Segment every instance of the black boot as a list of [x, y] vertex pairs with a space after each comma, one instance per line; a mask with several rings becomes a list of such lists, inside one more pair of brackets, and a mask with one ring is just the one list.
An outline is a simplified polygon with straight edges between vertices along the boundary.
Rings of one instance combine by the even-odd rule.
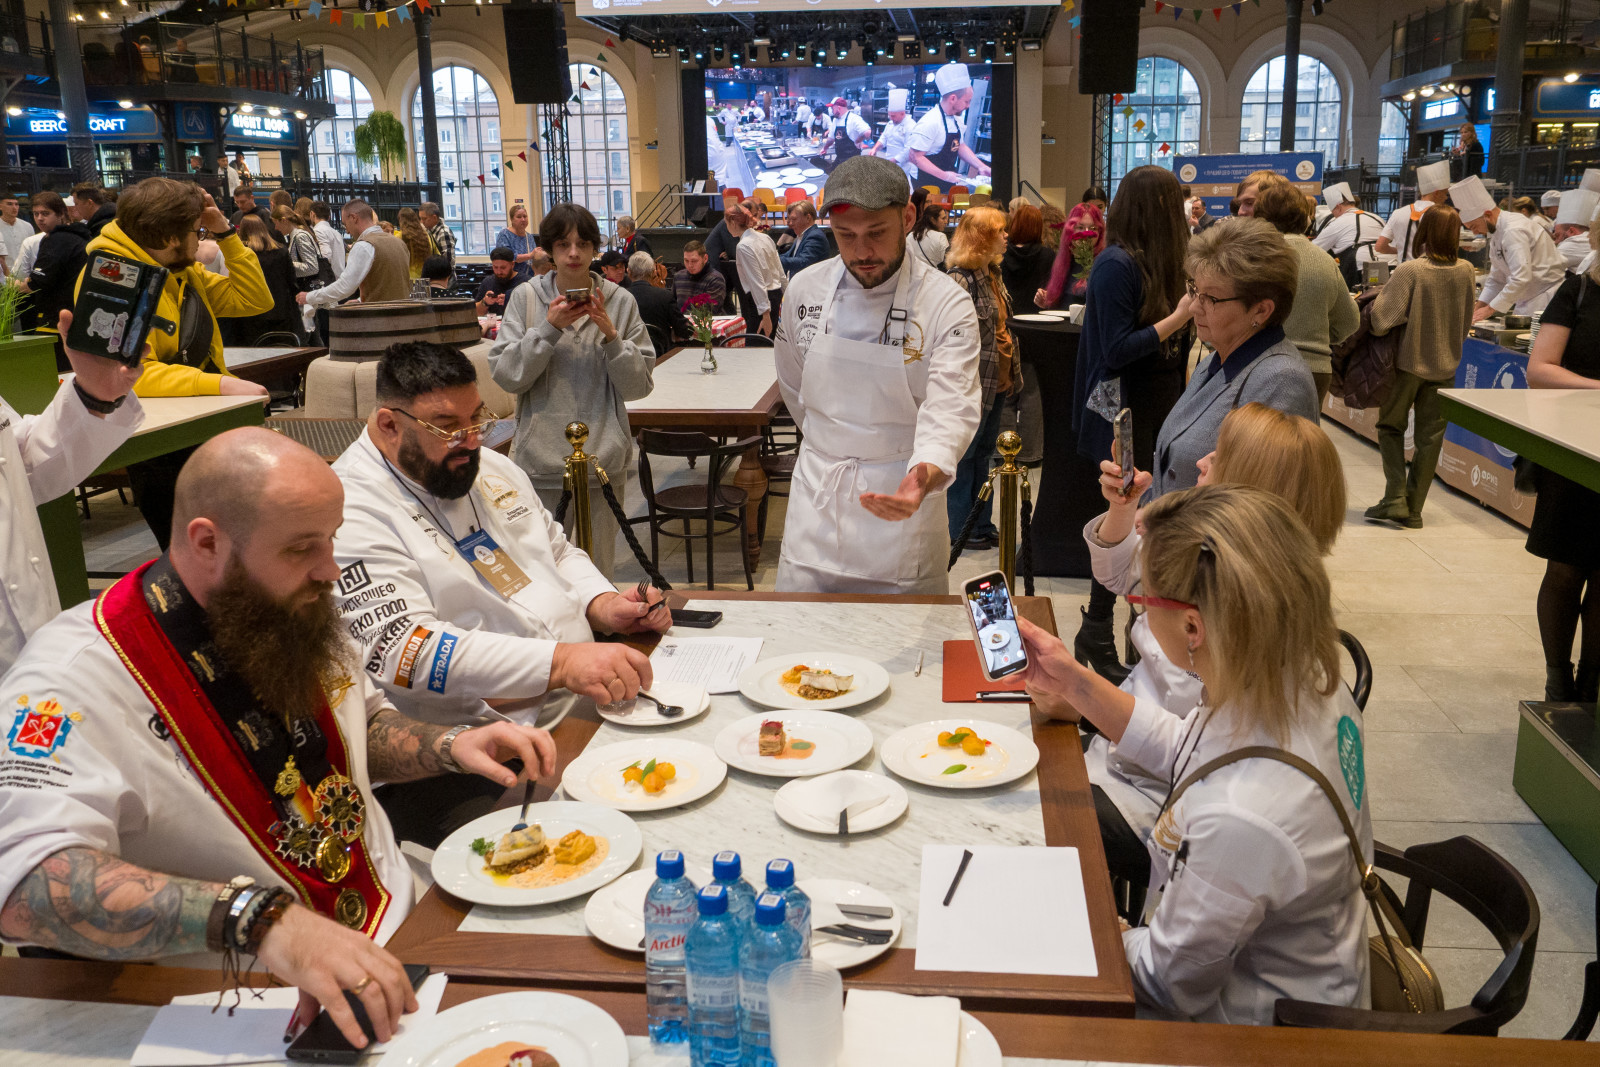
[[1082, 615], [1082, 623], [1075, 637], [1073, 648], [1076, 659], [1116, 685], [1120, 685], [1130, 672], [1119, 660], [1113, 633], [1113, 618], [1099, 618], [1090, 616], [1086, 608], [1080, 608]]
[[1550, 702], [1570, 702], [1578, 699], [1572, 664], [1568, 662], [1563, 664], [1555, 665], [1547, 664], [1547, 678], [1545, 688], [1545, 701]]
[[1600, 663], [1580, 659], [1577, 669], [1574, 688], [1575, 694], [1573, 699], [1581, 703], [1594, 704], [1600, 700]]

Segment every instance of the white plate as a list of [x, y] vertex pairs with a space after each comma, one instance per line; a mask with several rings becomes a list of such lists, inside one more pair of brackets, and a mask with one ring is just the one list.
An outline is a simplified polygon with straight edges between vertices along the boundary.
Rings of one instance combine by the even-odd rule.
[[1067, 320], [1070, 316], [1071, 312], [1064, 309], [1053, 309], [1051, 310], [1043, 310], [1037, 313], [1048, 317], [1060, 320]]
[[[596, 939], [618, 950], [639, 954], [643, 953], [640, 943], [644, 936], [643, 901], [657, 876], [652, 863], [643, 869], [629, 873], [592, 894], [586, 905], [584, 915], [587, 929]], [[710, 870], [691, 864], [686, 867], [686, 872], [694, 886], [703, 887], [712, 881]]]
[[709, 694], [704, 687], [680, 682], [662, 681], [651, 687], [651, 692], [669, 704], [680, 705], [686, 710], [674, 719], [661, 717], [657, 704], [643, 698], [613, 706], [599, 706], [597, 710], [605, 720], [619, 725], [633, 727], [650, 727], [669, 726], [689, 721], [704, 713], [710, 706]]
[[987, 1027], [966, 1011], [960, 1013], [961, 1028], [957, 1067], [1001, 1067], [1003, 1060], [1002, 1052], [996, 1040]]
[[[789, 654], [760, 661], [745, 670], [737, 681], [741, 694], [757, 704], [775, 708], [792, 708], [800, 704], [811, 710], [836, 710], [861, 704], [873, 699], [889, 689], [888, 672], [875, 661], [843, 653], [812, 651]], [[853, 687], [847, 692], [825, 700], [805, 700], [792, 693], [781, 684], [782, 674], [801, 663], [813, 669], [830, 669], [836, 673], [855, 675]]]
[[[850, 834], [869, 832], [889, 825], [908, 809], [909, 797], [903, 787], [892, 778], [872, 771], [844, 770], [823, 777], [852, 776], [881, 785], [888, 793], [887, 798], [879, 804], [848, 819]], [[798, 807], [793, 800], [794, 787], [799, 783], [792, 782], [777, 790], [774, 799], [775, 811], [783, 821], [796, 828], [815, 833], [837, 834], [837, 818], [830, 820], [819, 819]]]
[[[891, 940], [883, 945], [870, 945], [826, 935], [813, 934], [812, 955], [814, 959], [841, 970], [861, 965], [882, 955], [892, 948], [900, 936], [902, 924], [901, 910], [896, 906], [893, 917], [886, 920], [843, 919], [848, 923], [870, 929], [888, 929], [894, 934]], [[836, 904], [894, 907], [892, 900], [878, 890], [859, 882], [831, 879], [803, 879], [797, 884], [813, 901], [813, 930], [817, 925], [817, 901], [826, 901]]]
[[824, 176], [824, 172], [817, 168], [813, 167], [803, 168], [803, 176], [810, 178], [818, 178]]
[[[813, 195], [817, 192], [818, 186], [813, 182], [807, 181], [800, 184], [799, 188], [808, 195]], [[807, 177], [812, 176], [808, 174]]]
[[476, 819], [452, 833], [434, 852], [430, 869], [439, 888], [463, 900], [497, 906], [521, 906], [551, 903], [583, 895], [609, 883], [631, 867], [642, 849], [642, 833], [631, 819], [612, 808], [582, 803], [551, 801], [529, 807], [528, 823], [538, 823], [552, 843], [574, 829], [608, 839], [609, 852], [601, 864], [589, 873], [560, 884], [542, 888], [517, 888], [500, 885], [485, 869], [482, 857], [471, 850], [471, 841], [481, 837], [496, 841], [516, 824], [519, 808], [502, 809]]
[[[898, 731], [883, 742], [879, 752], [884, 766], [898, 776], [921, 784], [948, 789], [981, 789], [1009, 783], [1027, 775], [1037, 764], [1040, 755], [1032, 739], [1013, 729], [983, 720], [967, 718], [942, 720], [920, 723]], [[982, 757], [971, 757], [957, 748], [944, 749], [937, 745], [937, 735], [942, 732], [953, 732], [962, 727], [972, 728], [992, 744]], [[968, 770], [946, 775], [945, 768], [958, 764], [966, 765]]]
[[[652, 736], [587, 749], [567, 766], [562, 779], [562, 790], [572, 799], [625, 811], [649, 811], [667, 809], [690, 803], [707, 795], [717, 788], [726, 776], [726, 765], [704, 744], [673, 738]], [[640, 785], [623, 782], [622, 771], [634, 762], [646, 762], [653, 759], [673, 763], [676, 774], [662, 792], [653, 795], [645, 793]]]
[[1012, 316], [1013, 320], [1029, 322], [1040, 322], [1047, 323], [1060, 321], [1059, 317], [1042, 314], [1020, 314]]
[[1003, 648], [1012, 641], [1013, 631], [1001, 623], [994, 623], [984, 628], [981, 634], [983, 641], [988, 648], [997, 650]]
[[576, 997], [558, 993], [525, 991], [488, 996], [460, 1004], [414, 1026], [389, 1046], [383, 1061], [388, 1067], [453, 1067], [469, 1056], [505, 1042], [527, 1047], [543, 1047], [564, 1067], [629, 1067], [627, 1039], [618, 1023], [603, 1009]]
[[[851, 718], [830, 712], [798, 709], [752, 715], [733, 722], [720, 731], [714, 741], [715, 755], [730, 766], [759, 775], [793, 778], [816, 776], [848, 767], [872, 751], [872, 733], [866, 726]], [[781, 758], [758, 755], [758, 735], [761, 724], [770, 720], [783, 721], [786, 735], [814, 744], [812, 755], [804, 758]]]

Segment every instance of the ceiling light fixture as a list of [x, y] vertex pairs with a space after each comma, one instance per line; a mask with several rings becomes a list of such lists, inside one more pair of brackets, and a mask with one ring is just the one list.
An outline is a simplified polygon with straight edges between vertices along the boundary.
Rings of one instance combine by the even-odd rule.
[[253, 113], [255, 109], [253, 104], [247, 103], [239, 105], [239, 111], [248, 114]]
[[130, 109], [134, 107], [134, 101], [127, 99], [121, 99], [117, 101], [118, 106], [123, 109]]
[[1576, 82], [1580, 75], [1574, 71], [1566, 73], [1563, 77], [1563, 81], [1569, 84]]
[[268, 107], [268, 113], [270, 117], [281, 117], [281, 109], [276, 107]]
[[305, 121], [308, 116], [306, 112], [298, 110], [294, 112], [294, 117], [298, 120]]

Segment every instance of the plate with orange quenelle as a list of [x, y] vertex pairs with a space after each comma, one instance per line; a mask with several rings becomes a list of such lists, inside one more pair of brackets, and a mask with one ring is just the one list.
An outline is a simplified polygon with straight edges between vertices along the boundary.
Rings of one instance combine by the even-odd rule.
[[1032, 739], [1018, 731], [996, 723], [974, 719], [950, 719], [920, 723], [896, 732], [883, 742], [879, 752], [885, 767], [897, 776], [924, 785], [950, 789], [976, 789], [1002, 785], [1024, 777], [1036, 767], [1040, 754]]
[[711, 748], [699, 743], [673, 738], [651, 737], [588, 748], [565, 768], [561, 789], [570, 799], [602, 805], [621, 811], [647, 811], [667, 809], [695, 802], [715, 790], [726, 777], [727, 767]]
[[729, 766], [759, 775], [792, 778], [820, 775], [848, 767], [871, 752], [873, 741], [870, 729], [856, 720], [836, 713], [806, 709], [774, 711], [745, 717], [726, 726], [714, 740], [715, 755]]

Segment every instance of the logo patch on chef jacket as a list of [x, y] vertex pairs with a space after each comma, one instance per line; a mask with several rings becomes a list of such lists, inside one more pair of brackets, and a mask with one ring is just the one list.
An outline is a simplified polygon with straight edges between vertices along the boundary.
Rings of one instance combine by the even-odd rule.
[[492, 475], [483, 475], [479, 480], [478, 484], [486, 501], [504, 513], [505, 520], [509, 523], [514, 523], [531, 514], [531, 509], [521, 502], [521, 492], [505, 480]]
[[341, 570], [338, 582], [340, 596], [347, 596], [371, 585], [371, 578], [363, 560], [358, 560]]
[[27, 695], [17, 697], [18, 709], [7, 737], [8, 748], [15, 754], [32, 759], [50, 758], [59, 762], [55, 754], [65, 743], [74, 725], [82, 720], [81, 713], [64, 711], [58, 701], [49, 698], [32, 705]]
[[1340, 767], [1356, 809], [1360, 810], [1364, 794], [1364, 769], [1363, 748], [1359, 728], [1349, 716], [1342, 716], [1337, 728]]
[[1166, 853], [1176, 853], [1182, 841], [1182, 836], [1175, 823], [1174, 810], [1169, 808], [1163, 812], [1152, 830], [1152, 839], [1156, 846]]

